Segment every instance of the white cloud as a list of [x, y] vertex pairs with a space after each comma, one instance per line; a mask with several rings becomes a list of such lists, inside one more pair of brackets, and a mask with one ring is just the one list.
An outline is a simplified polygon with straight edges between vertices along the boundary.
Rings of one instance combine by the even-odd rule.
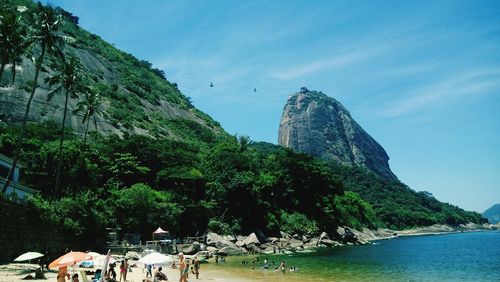
[[471, 95], [478, 95], [490, 92], [494, 90], [500, 91], [500, 69], [496, 68], [482, 69], [456, 74], [449, 78], [429, 85], [424, 86], [408, 93], [406, 97], [397, 101], [388, 103], [381, 112], [382, 116], [395, 117], [421, 109], [426, 106], [433, 104], [444, 103], [457, 98], [462, 98]]
[[284, 80], [288, 80], [326, 70], [337, 69], [343, 68], [348, 66], [368, 59], [382, 53], [382, 50], [378, 49], [369, 49], [367, 50], [356, 50], [340, 54], [335, 55], [328, 58], [325, 58], [301, 65], [295, 66], [291, 68], [283, 70], [271, 72], [269, 75], [276, 78]]

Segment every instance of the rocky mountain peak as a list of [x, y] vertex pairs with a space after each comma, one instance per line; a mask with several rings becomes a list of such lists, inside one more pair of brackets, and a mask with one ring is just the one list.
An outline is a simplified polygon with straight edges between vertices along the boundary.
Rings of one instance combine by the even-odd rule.
[[307, 90], [304, 86], [300, 92], [290, 96], [284, 108], [279, 129], [279, 144], [305, 153], [328, 160], [333, 160], [344, 165], [363, 167], [380, 176], [391, 179], [396, 179], [388, 164], [389, 157], [381, 145], [376, 142], [351, 116], [348, 110], [338, 101], [320, 92]]

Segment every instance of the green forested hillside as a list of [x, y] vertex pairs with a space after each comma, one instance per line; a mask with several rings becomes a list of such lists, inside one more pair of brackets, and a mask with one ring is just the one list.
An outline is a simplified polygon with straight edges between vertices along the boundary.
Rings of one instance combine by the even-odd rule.
[[[457, 225], [468, 222], [485, 223], [486, 221], [479, 213], [466, 211], [458, 207], [445, 203], [441, 202], [433, 197], [429, 192], [417, 192], [398, 180], [393, 180], [384, 178], [362, 168], [339, 165], [330, 161], [328, 165], [332, 174], [337, 178], [342, 185], [345, 191], [351, 191], [356, 193], [373, 208], [374, 216], [377, 226], [395, 229], [403, 229], [418, 226], [426, 226], [436, 224], [442, 224]], [[252, 145], [257, 149], [263, 152], [270, 153], [281, 150], [279, 146], [261, 142]]]
[[[54, 31], [55, 37], [63, 37], [62, 44], [54, 44], [51, 49], [47, 47], [40, 71], [38, 82], [39, 86], [34, 96], [29, 115], [29, 120], [38, 122], [52, 120], [61, 121], [64, 101], [58, 95], [47, 101], [47, 94], [55, 88], [47, 83], [47, 79], [55, 74], [63, 56], [67, 58], [73, 55], [78, 61], [82, 70], [82, 78], [91, 89], [99, 94], [99, 105], [89, 130], [97, 130], [104, 134], [137, 134], [166, 137], [179, 140], [192, 138], [192, 131], [210, 131], [220, 134], [225, 134], [219, 123], [193, 106], [190, 99], [179, 91], [176, 84], [168, 81], [164, 71], [154, 68], [151, 63], [136, 58], [132, 55], [118, 49], [98, 36], [87, 31], [78, 26], [78, 17], [60, 8], [52, 8], [61, 17], [56, 19], [58, 24]], [[42, 42], [39, 38], [37, 27], [42, 21], [38, 15], [43, 8], [28, 0], [3, 0], [0, 5], [4, 11], [4, 19], [14, 13], [17, 21], [18, 30], [23, 30], [24, 36], [20, 37], [18, 46], [22, 44], [26, 45], [17, 52], [17, 71], [11, 87], [12, 65], [8, 57], [15, 54], [5, 54], [6, 59], [2, 60], [3, 74], [0, 83], [4, 87], [0, 89], [2, 96], [1, 119], [10, 122], [21, 122], [24, 114], [24, 106], [28, 100], [31, 87], [36, 71], [33, 59], [38, 60], [41, 53]], [[82, 112], [74, 112], [78, 107], [78, 102], [85, 101], [85, 93], [77, 93], [68, 100], [67, 126], [72, 128], [75, 132], [83, 134], [86, 130]], [[18, 7], [27, 7], [26, 11]]]
[[467, 222], [485, 223], [486, 221], [479, 213], [466, 211], [456, 206], [441, 202], [433, 197], [429, 192], [417, 192], [398, 180], [390, 180], [382, 178], [372, 173], [359, 168], [331, 165], [332, 169], [332, 173], [340, 178], [346, 190], [357, 192], [365, 200], [371, 204], [377, 217], [388, 227], [394, 229], [400, 229], [412, 226], [426, 226], [436, 224], [441, 224], [458, 225]]

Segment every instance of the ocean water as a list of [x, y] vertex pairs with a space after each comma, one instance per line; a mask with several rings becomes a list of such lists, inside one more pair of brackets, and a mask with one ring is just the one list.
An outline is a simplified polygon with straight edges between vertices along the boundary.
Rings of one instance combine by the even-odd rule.
[[265, 270], [260, 267], [266, 256], [259, 256], [259, 263], [254, 271], [250, 268], [252, 264], [242, 265], [242, 260], [250, 261], [256, 257], [229, 257], [225, 264], [207, 266], [209, 271], [221, 271], [226, 272], [231, 276], [236, 275], [244, 281], [500, 281], [500, 231], [490, 231], [488, 232], [470, 232], [440, 235], [406, 237], [377, 241], [374, 245], [356, 246], [351, 246], [329, 249], [321, 249], [317, 252], [311, 253], [298, 253], [291, 255], [268, 255], [268, 259], [278, 265], [282, 260], [286, 261], [288, 267], [293, 266], [298, 267], [298, 272], [287, 272], [284, 278], [280, 272], [273, 270]]

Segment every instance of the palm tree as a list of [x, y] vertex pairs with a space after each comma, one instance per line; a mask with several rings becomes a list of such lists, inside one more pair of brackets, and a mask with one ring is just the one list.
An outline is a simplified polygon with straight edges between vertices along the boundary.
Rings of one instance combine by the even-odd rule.
[[55, 89], [49, 92], [46, 100], [49, 101], [53, 98], [55, 94], [60, 93], [64, 88], [65, 99], [62, 124], [59, 151], [59, 159], [56, 174], [56, 181], [54, 193], [56, 196], [59, 190], [60, 178], [60, 173], [62, 165], [63, 155], [63, 145], [65, 129], [65, 124], [69, 98], [75, 99], [78, 98], [78, 94], [88, 91], [83, 83], [82, 74], [82, 68], [79, 61], [75, 56], [71, 55], [68, 60], [62, 59], [62, 63], [56, 67], [56, 73], [53, 75], [45, 79], [45, 81], [49, 86], [58, 85]]
[[39, 42], [41, 51], [36, 61], [35, 74], [29, 98], [26, 106], [23, 120], [21, 133], [16, 141], [16, 148], [14, 154], [13, 162], [8, 174], [2, 190], [0, 201], [4, 198], [7, 189], [9, 185], [20, 154], [20, 148], [26, 134], [28, 117], [30, 110], [31, 104], [38, 86], [38, 78], [43, 61], [45, 57], [46, 51], [55, 51], [60, 54], [61, 52], [59, 48], [68, 38], [59, 31], [63, 23], [61, 15], [56, 13], [51, 7], [44, 7], [39, 1], [38, 6], [38, 11], [32, 31], [31, 42]]
[[96, 114], [102, 114], [102, 110], [98, 107], [102, 104], [102, 98], [98, 92], [95, 88], [86, 91], [84, 100], [77, 102], [77, 108], [72, 112], [76, 114], [76, 113], [83, 112], [83, 117], [82, 122], [83, 124], [87, 123], [87, 124], [84, 136], [84, 143], [86, 143], [87, 135], [89, 128], [90, 121], [92, 117], [95, 127], [96, 132], [97, 130], [97, 125]]
[[15, 10], [6, 8], [0, 13], [0, 46], [2, 47], [0, 51], [0, 79], [2, 78], [5, 67], [8, 63], [12, 63], [12, 84], [14, 83], [16, 72], [15, 70], [17, 63], [21, 61], [21, 57], [27, 51], [28, 47], [31, 43], [27, 37], [27, 27], [21, 23], [21, 18]]

